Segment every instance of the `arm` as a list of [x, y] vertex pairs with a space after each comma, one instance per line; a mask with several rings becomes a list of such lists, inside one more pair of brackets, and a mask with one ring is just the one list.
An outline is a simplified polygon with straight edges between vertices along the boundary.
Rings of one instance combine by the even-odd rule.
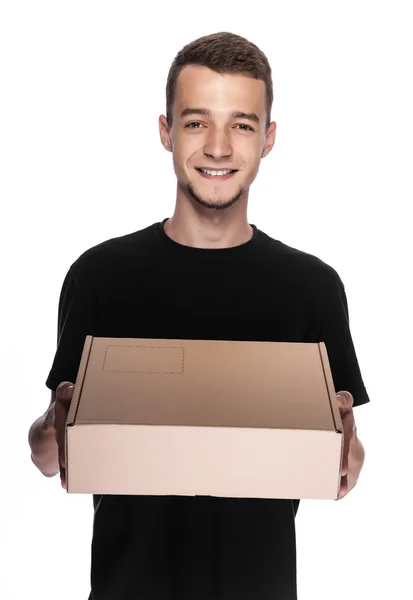
[[46, 381], [46, 385], [52, 392], [50, 404], [44, 415], [38, 418], [31, 426], [28, 438], [33, 462], [45, 476], [52, 477], [60, 472], [63, 485], [65, 478], [64, 466], [65, 434], [65, 426], [74, 384], [70, 382], [75, 381], [82, 353], [86, 335], [94, 332], [97, 309], [96, 300], [91, 281], [93, 268], [89, 263], [82, 258], [77, 260], [70, 268], [65, 277], [59, 298], [57, 347], [52, 367]]

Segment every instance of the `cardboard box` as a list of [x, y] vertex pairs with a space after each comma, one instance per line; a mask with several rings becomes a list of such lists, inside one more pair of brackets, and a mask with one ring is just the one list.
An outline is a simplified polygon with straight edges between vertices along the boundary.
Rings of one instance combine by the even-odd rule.
[[84, 347], [66, 427], [67, 492], [72, 493], [150, 495], [198, 495], [230, 497], [309, 499], [337, 499], [340, 487], [343, 446], [343, 429], [325, 343], [260, 342], [168, 339], [102, 338], [87, 336]]

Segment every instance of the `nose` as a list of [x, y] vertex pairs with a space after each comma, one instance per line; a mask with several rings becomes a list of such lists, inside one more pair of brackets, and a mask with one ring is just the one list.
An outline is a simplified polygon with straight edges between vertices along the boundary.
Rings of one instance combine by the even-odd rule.
[[204, 153], [209, 157], [211, 157], [217, 160], [228, 157], [232, 154], [232, 148], [230, 144], [229, 137], [228, 133], [222, 130], [215, 129], [210, 131], [204, 147]]

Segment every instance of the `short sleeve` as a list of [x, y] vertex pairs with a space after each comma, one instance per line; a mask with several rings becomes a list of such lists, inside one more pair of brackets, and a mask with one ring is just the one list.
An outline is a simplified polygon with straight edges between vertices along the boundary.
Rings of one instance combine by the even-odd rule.
[[319, 339], [325, 343], [336, 392], [343, 390], [349, 391], [353, 396], [355, 406], [364, 404], [370, 401], [362, 376], [355, 350], [350, 329], [348, 303], [343, 283], [336, 271], [331, 269], [332, 278], [329, 276], [324, 289], [323, 310]]
[[62, 381], [70, 381], [75, 383], [85, 341], [87, 335], [93, 335], [97, 316], [97, 307], [90, 273], [78, 259], [70, 268], [65, 277], [60, 294], [58, 309], [58, 320], [57, 347], [52, 366], [46, 381], [46, 386], [54, 391]]

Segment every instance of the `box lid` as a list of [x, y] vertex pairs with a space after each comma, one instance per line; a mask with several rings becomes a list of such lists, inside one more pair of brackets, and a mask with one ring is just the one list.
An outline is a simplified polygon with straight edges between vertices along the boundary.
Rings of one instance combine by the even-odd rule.
[[67, 422], [68, 425], [95, 424], [124, 424], [297, 429], [337, 431], [342, 433], [342, 425], [326, 350], [325, 343], [264, 342], [168, 339], [108, 338], [87, 336]]

